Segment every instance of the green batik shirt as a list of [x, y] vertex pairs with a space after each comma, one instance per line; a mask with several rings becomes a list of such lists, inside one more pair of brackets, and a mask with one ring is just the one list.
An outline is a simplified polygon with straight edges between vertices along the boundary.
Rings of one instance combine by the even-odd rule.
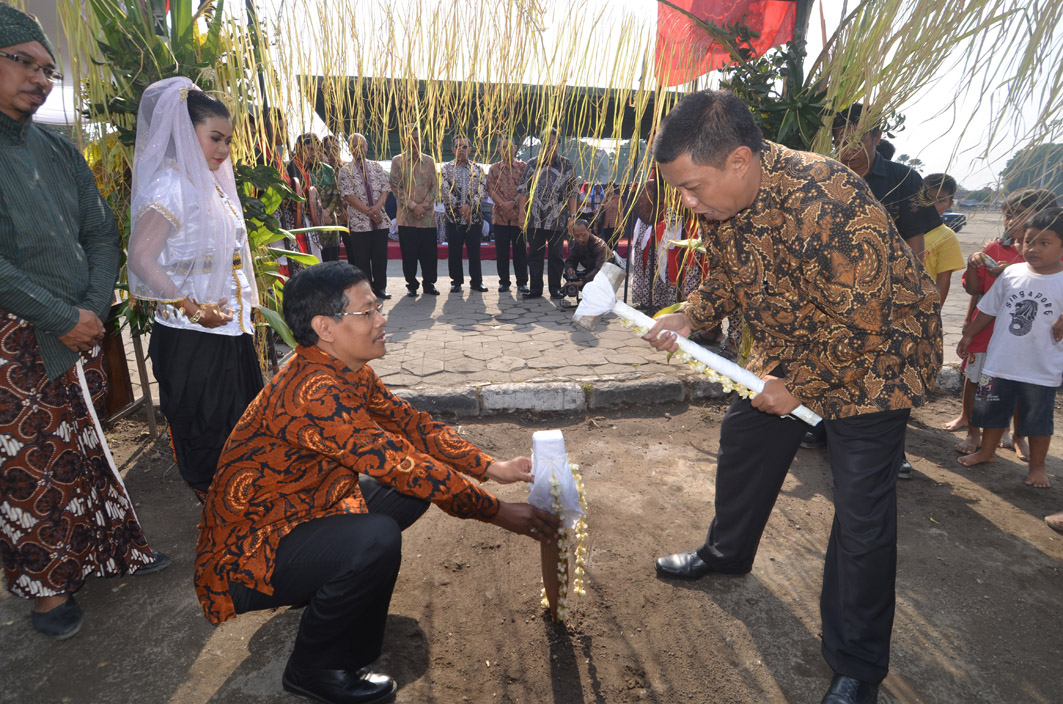
[[98, 192], [91, 171], [74, 144], [39, 127], [30, 120], [23, 124], [0, 112], [0, 308], [27, 321], [35, 330], [46, 373], [54, 380], [78, 361], [78, 355], [57, 339], [71, 330], [79, 320], [78, 308], [89, 309], [105, 321], [112, 299], [119, 266], [119, 236], [112, 212]]

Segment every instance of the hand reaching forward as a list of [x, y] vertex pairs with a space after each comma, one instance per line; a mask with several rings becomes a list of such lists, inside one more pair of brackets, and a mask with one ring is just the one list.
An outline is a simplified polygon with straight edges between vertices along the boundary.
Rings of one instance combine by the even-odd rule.
[[486, 472], [488, 478], [501, 484], [507, 484], [519, 481], [533, 482], [532, 465], [530, 458], [523, 456], [518, 456], [506, 461], [497, 461], [488, 466]]
[[556, 532], [560, 525], [560, 518], [548, 512], [525, 503], [512, 503], [501, 501], [498, 512], [489, 522], [519, 535], [526, 535], [540, 542], [552, 542], [556, 540]]

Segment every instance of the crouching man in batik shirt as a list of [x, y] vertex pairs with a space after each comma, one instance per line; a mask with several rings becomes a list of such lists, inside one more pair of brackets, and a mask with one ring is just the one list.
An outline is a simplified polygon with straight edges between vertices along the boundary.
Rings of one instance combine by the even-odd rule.
[[321, 702], [390, 702], [395, 688], [394, 680], [366, 669], [380, 655], [388, 607], [400, 564], [401, 533], [434, 503], [452, 515], [480, 520], [541, 540], [554, 539], [558, 521], [553, 515], [529, 505], [502, 502], [477, 485], [490, 478], [500, 483], [532, 480], [530, 459], [524, 456], [498, 462], [387, 390], [367, 363], [386, 354], [382, 306], [362, 271], [344, 262], [329, 262], [301, 271], [285, 285], [284, 316], [299, 344], [294, 359], [275, 376], [247, 409], [225, 447], [204, 507], [195, 573], [196, 590], [207, 618], [217, 624], [243, 612], [307, 603], [282, 681], [285, 689]]
[[751, 571], [759, 541], [807, 425], [787, 415], [802, 403], [824, 418], [834, 490], [835, 517], [826, 553], [821, 604], [823, 655], [836, 673], [823, 703], [874, 703], [879, 682], [887, 675], [895, 604], [896, 554], [896, 482], [910, 409], [925, 403], [943, 359], [937, 288], [911, 249], [900, 239], [892, 219], [863, 180], [835, 160], [765, 142], [747, 107], [733, 94], [705, 90], [683, 99], [663, 122], [654, 146], [660, 176], [680, 191], [684, 204], [699, 215], [709, 272], [682, 312], [662, 316], [646, 337], [656, 348], [676, 350], [675, 335], [709, 329], [725, 317], [739, 313], [748, 324], [754, 347], [747, 368], [765, 379], [764, 391], [751, 400], [735, 398], [722, 423], [713, 520], [704, 543], [697, 549], [660, 558], [655, 567], [662, 576], [695, 579], [711, 573], [745, 574]]

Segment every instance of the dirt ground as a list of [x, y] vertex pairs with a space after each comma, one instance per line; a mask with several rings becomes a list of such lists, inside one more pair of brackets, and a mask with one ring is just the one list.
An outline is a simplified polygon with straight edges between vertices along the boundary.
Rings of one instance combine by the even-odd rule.
[[[587, 596], [576, 602], [567, 626], [552, 625], [539, 607], [539, 550], [534, 543], [483, 523], [454, 519], [434, 508], [404, 535], [404, 555], [379, 668], [398, 679], [398, 703], [675, 703], [819, 702], [831, 673], [819, 654], [818, 598], [823, 556], [832, 515], [829, 474], [823, 451], [800, 451], [766, 530], [753, 573], [745, 577], [710, 577], [690, 584], [658, 579], [651, 563], [656, 556], [699, 546], [711, 517], [718, 429], [724, 405], [644, 406], [602, 415], [508, 417], [459, 423], [462, 434], [499, 457], [529, 452], [534, 429], [563, 428], [571, 460], [582, 464], [589, 500]], [[1023, 486], [1024, 468], [1008, 450], [994, 464], [969, 470], [958, 465], [952, 446], [959, 436], [938, 429], [956, 411], [957, 399], [943, 397], [913, 415], [907, 448], [917, 476], [899, 486], [900, 526], [898, 604], [890, 674], [881, 702], [1061, 702], [1059, 634], [1063, 625], [1063, 538], [1045, 527], [1042, 516], [1063, 508], [1063, 445], [1054, 440], [1048, 469], [1056, 487], [1040, 491]], [[181, 702], [268, 703], [298, 701], [280, 690], [280, 677], [300, 614], [289, 610], [247, 614], [214, 629], [202, 616], [191, 585], [198, 507], [178, 476], [165, 438], [150, 444], [144, 424], [126, 420], [112, 430], [112, 443], [153, 545], [173, 555], [175, 566], [159, 575], [90, 581], [77, 596], [87, 615], [81, 635], [61, 643], [48, 642], [32, 633], [25, 602], [5, 594], [0, 600], [0, 701], [24, 704], [63, 702]], [[525, 487], [497, 487], [503, 499], [522, 500]]]

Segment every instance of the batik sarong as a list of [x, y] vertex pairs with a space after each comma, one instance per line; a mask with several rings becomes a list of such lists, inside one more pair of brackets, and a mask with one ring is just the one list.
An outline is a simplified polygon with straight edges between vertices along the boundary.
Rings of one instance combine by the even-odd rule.
[[9, 591], [20, 597], [33, 598], [75, 593], [88, 575], [113, 576], [125, 574], [153, 559], [125, 488], [111, 460], [97, 422], [85, 401], [86, 388], [95, 406], [100, 406], [107, 388], [100, 347], [81, 354], [83, 360], [54, 381], [47, 378], [33, 328], [21, 319], [0, 310], [0, 555]]

